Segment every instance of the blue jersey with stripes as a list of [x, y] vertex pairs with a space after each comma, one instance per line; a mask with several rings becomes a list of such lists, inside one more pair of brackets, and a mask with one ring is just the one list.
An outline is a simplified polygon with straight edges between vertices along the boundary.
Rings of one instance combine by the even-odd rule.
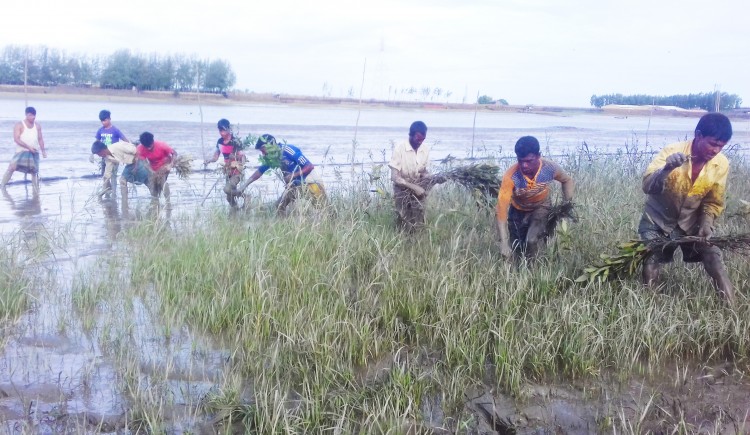
[[[311, 164], [298, 147], [290, 144], [279, 144], [282, 152], [281, 156], [280, 167], [281, 171], [286, 175], [290, 174]], [[295, 185], [300, 185], [303, 181], [303, 177], [294, 177], [291, 182]], [[263, 165], [258, 168], [259, 173], [265, 173], [270, 167], [266, 165]]]

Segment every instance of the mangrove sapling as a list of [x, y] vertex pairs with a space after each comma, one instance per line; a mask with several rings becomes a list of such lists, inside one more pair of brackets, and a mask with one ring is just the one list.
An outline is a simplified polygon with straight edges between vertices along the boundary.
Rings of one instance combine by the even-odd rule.
[[183, 180], [187, 180], [192, 172], [192, 165], [193, 157], [189, 155], [179, 154], [174, 160], [172, 164], [178, 177]]
[[553, 236], [557, 227], [558, 223], [564, 219], [567, 219], [577, 223], [577, 218], [574, 214], [574, 204], [568, 200], [551, 207], [547, 216], [547, 221], [545, 227], [545, 234], [549, 237]]
[[439, 172], [433, 175], [427, 179], [427, 185], [431, 187], [432, 185], [450, 181], [457, 183], [467, 188], [472, 192], [476, 191], [482, 195], [488, 203], [493, 199], [497, 198], [500, 186], [499, 167], [495, 165], [484, 163], [462, 166]]
[[633, 275], [648, 257], [654, 253], [673, 247], [687, 244], [704, 243], [718, 247], [723, 251], [750, 254], [750, 233], [717, 236], [707, 239], [694, 236], [685, 236], [672, 240], [658, 240], [654, 241], [634, 240], [617, 245], [620, 251], [616, 255], [600, 254], [601, 261], [585, 268], [580, 276], [576, 278], [575, 282], [590, 282], [597, 280], [605, 281], [609, 278], [625, 278]]

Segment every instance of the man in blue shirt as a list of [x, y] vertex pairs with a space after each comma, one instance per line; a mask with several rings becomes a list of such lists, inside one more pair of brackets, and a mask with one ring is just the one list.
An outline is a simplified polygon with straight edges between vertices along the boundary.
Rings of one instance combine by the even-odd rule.
[[[120, 141], [129, 142], [123, 133], [115, 126], [111, 123], [111, 112], [107, 110], [101, 110], [99, 116], [102, 126], [97, 131], [95, 135], [96, 141], [99, 141], [107, 147]], [[112, 160], [103, 158], [104, 168], [102, 174], [103, 175], [102, 182], [103, 186], [100, 194], [106, 194], [111, 191], [114, 185], [112, 178], [116, 178], [118, 166], [117, 162]]]
[[[313, 197], [315, 204], [322, 204], [326, 197], [323, 183], [314, 171], [315, 167], [295, 145], [277, 143], [274, 137], [268, 134], [263, 134], [256, 143], [255, 148], [260, 151], [265, 158], [265, 162], [243, 183], [232, 193], [239, 195], [252, 183], [257, 180], [267, 171], [278, 167], [281, 171], [285, 185], [285, 189], [277, 203], [277, 210], [280, 215], [285, 215], [288, 207], [299, 197], [305, 193], [309, 193]], [[278, 153], [269, 153], [270, 147], [280, 147], [280, 154], [277, 161], [269, 157], [278, 155]]]

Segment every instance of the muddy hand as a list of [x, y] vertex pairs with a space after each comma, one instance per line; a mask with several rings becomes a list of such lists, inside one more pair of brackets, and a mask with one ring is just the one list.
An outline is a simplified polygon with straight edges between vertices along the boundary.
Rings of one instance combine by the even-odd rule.
[[664, 168], [667, 170], [672, 170], [683, 165], [684, 163], [688, 161], [688, 157], [682, 153], [674, 153], [666, 158], [666, 163]]

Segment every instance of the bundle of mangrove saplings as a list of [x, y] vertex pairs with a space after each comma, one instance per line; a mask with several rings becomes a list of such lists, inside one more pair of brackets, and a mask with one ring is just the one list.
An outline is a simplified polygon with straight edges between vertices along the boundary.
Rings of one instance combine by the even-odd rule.
[[500, 184], [499, 171], [499, 166], [483, 163], [463, 166], [440, 172], [430, 177], [430, 184], [440, 184], [446, 181], [453, 181], [473, 191], [477, 191], [484, 195], [487, 199], [494, 198], [498, 196]]
[[617, 255], [600, 254], [601, 261], [585, 268], [580, 276], [574, 282], [592, 282], [596, 280], [603, 281], [615, 277], [622, 278], [633, 275], [647, 258], [653, 253], [672, 247], [699, 242], [704, 242], [717, 247], [724, 251], [750, 253], [750, 233], [742, 233], [714, 237], [707, 239], [694, 236], [686, 236], [672, 240], [660, 240], [652, 241], [634, 240], [618, 245], [619, 251]]
[[180, 179], [188, 179], [192, 171], [192, 163], [193, 159], [192, 156], [188, 155], [179, 154], [173, 161], [173, 167], [175, 171]]
[[571, 201], [565, 201], [550, 208], [547, 218], [545, 229], [547, 236], [550, 237], [553, 235], [558, 224], [563, 219], [568, 219], [576, 223], [577, 219], [573, 213], [574, 205]]

